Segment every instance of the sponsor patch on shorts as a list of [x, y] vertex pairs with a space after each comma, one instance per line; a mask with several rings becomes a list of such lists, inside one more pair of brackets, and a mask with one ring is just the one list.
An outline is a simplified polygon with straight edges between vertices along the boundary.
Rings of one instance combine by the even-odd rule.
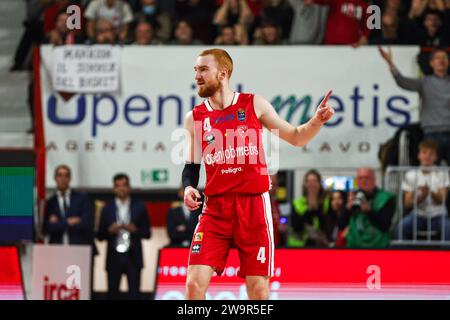
[[197, 232], [194, 237], [194, 242], [201, 242], [203, 239], [203, 232]]
[[197, 254], [200, 253], [201, 247], [201, 245], [200, 244], [196, 244], [192, 246], [192, 252], [193, 254]]

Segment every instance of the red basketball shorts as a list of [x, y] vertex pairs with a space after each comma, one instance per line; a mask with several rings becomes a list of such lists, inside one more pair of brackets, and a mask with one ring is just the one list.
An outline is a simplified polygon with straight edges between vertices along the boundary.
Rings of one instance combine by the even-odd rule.
[[238, 276], [242, 277], [249, 276], [273, 276], [274, 256], [273, 225], [269, 195], [266, 191], [264, 194], [242, 195], [237, 194], [206, 197], [202, 213], [192, 239], [189, 260], [189, 265], [207, 265], [212, 267], [218, 275], [221, 275], [225, 267], [230, 248], [234, 244], [238, 249], [240, 261]]

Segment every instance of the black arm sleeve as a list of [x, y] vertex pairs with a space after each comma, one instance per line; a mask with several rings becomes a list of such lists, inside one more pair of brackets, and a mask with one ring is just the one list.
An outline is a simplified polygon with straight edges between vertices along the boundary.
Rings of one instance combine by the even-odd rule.
[[182, 184], [185, 189], [187, 186], [191, 186], [195, 188], [197, 187], [199, 180], [199, 178], [200, 164], [190, 163], [187, 162], [183, 170], [182, 175]]
[[395, 212], [396, 205], [396, 201], [395, 198], [391, 198], [378, 212], [369, 211], [368, 216], [371, 222], [377, 227], [384, 232], [388, 232], [390, 228], [392, 218]]

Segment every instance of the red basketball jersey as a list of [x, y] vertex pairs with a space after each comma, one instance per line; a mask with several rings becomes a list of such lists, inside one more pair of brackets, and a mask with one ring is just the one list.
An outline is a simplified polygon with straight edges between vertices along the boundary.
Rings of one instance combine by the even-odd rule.
[[193, 109], [193, 115], [196, 141], [201, 137], [203, 161], [206, 169], [206, 178], [205, 195], [209, 196], [234, 193], [239, 194], [252, 194], [263, 193], [269, 190], [270, 182], [268, 174], [262, 138], [263, 128], [255, 113], [253, 102], [254, 95], [236, 92], [231, 105], [223, 110], [214, 110], [207, 100]]

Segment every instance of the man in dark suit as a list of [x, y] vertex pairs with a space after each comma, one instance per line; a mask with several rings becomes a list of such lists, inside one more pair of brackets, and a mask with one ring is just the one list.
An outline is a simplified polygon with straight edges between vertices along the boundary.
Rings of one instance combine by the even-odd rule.
[[150, 221], [145, 205], [141, 202], [130, 197], [131, 189], [128, 176], [124, 174], [118, 174], [113, 177], [115, 199], [106, 204], [102, 211], [99, 225], [98, 236], [98, 240], [108, 240], [106, 263], [106, 270], [108, 274], [108, 287], [110, 299], [118, 299], [120, 282], [122, 274], [126, 274], [128, 282], [129, 292], [129, 298], [134, 299], [140, 299], [140, 288], [141, 270], [143, 267], [143, 257], [141, 240], [151, 238]]
[[[43, 227], [44, 235], [48, 235], [48, 242], [51, 244], [59, 244], [80, 245], [84, 244], [93, 246], [94, 234], [94, 225], [93, 205], [86, 194], [74, 191], [70, 189], [71, 171], [67, 165], [60, 165], [55, 170], [54, 176], [57, 188], [56, 194], [49, 198], [46, 202]], [[95, 246], [92, 253], [96, 253]]]
[[[190, 211], [184, 204], [182, 201], [175, 201], [169, 210], [167, 218], [167, 230], [170, 240], [169, 247], [188, 247], [190, 246], [194, 231], [198, 222], [198, 218], [201, 213], [201, 208], [194, 211]], [[178, 195], [182, 200], [184, 193], [184, 189], [180, 189]]]

